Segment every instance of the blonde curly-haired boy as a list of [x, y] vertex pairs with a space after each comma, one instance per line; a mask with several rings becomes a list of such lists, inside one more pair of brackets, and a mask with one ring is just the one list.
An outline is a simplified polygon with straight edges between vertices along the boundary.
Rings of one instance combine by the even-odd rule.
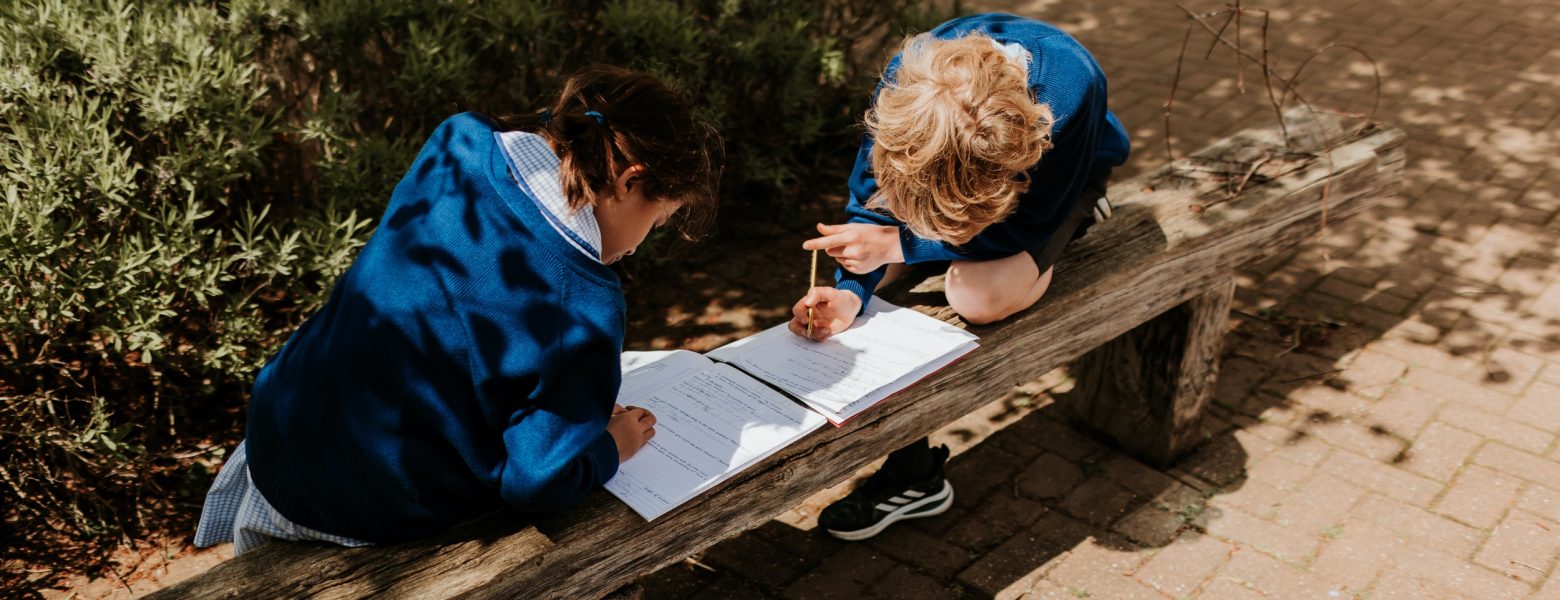
[[[821, 340], [849, 326], [881, 283], [901, 273], [907, 264], [947, 263], [946, 293], [950, 306], [967, 321], [978, 324], [996, 322], [1033, 305], [1050, 285], [1053, 265], [1067, 243], [1110, 214], [1103, 187], [1110, 169], [1125, 162], [1130, 144], [1124, 128], [1106, 106], [1107, 82], [1098, 64], [1080, 43], [1052, 25], [1012, 15], [986, 14], [955, 19], [907, 40], [899, 54], [890, 60], [865, 120], [866, 132], [849, 184], [848, 223], [816, 226], [822, 236], [804, 243], [804, 249], [824, 249], [842, 265], [835, 287], [815, 287], [793, 307], [792, 332], [807, 336], [808, 309], [812, 309], [812, 338]], [[939, 514], [952, 504], [952, 489], [941, 474], [948, 450], [920, 441], [890, 455], [882, 470], [820, 516], [820, 525], [837, 537], [854, 540], [870, 538], [895, 521]]]

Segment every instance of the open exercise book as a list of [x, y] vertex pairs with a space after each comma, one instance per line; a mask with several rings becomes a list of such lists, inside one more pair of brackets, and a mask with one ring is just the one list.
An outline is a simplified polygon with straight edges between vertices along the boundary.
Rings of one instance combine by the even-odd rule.
[[688, 351], [634, 352], [623, 354], [624, 377], [617, 403], [647, 408], [657, 417], [656, 436], [604, 486], [647, 520], [652, 520], [829, 422], [838, 426], [877, 403], [955, 361], [977, 347], [975, 335], [919, 313], [875, 298], [851, 328], [819, 343], [793, 336], [783, 324], [702, 355]]

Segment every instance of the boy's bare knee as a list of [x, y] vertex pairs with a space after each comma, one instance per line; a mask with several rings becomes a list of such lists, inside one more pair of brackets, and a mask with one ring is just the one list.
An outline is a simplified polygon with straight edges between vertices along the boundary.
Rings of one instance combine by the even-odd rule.
[[950, 301], [950, 306], [968, 323], [975, 325], [985, 325], [997, 322], [1009, 316], [1009, 311], [997, 310], [988, 305], [962, 306]]
[[1013, 312], [1007, 305], [1010, 301], [1009, 295], [998, 289], [994, 282], [980, 276], [979, 269], [970, 269], [959, 263], [955, 263], [949, 268], [945, 284], [945, 291], [950, 307], [966, 321], [973, 324], [987, 324], [1000, 320]]

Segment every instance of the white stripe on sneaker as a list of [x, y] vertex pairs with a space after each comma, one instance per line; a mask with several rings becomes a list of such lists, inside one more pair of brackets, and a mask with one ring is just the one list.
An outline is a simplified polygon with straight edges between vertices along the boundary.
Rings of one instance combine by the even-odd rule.
[[953, 490], [951, 484], [944, 479], [942, 490], [932, 495], [925, 497], [903, 506], [896, 506], [885, 503], [878, 504], [874, 508], [887, 513], [877, 523], [863, 529], [851, 531], [826, 530], [829, 534], [837, 538], [849, 541], [858, 541], [873, 537], [891, 524], [900, 520], [934, 516], [944, 513], [953, 503]]
[[911, 489], [908, 489], [903, 492], [903, 494], [912, 498], [919, 498], [925, 496], [926, 493]]

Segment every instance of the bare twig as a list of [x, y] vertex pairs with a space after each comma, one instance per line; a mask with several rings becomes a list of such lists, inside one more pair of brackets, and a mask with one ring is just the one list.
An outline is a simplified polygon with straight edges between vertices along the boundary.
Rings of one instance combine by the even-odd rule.
[[1245, 186], [1260, 167], [1267, 163], [1273, 157], [1269, 152], [1264, 152], [1262, 156], [1252, 163], [1250, 167], [1234, 189], [1232, 195], [1239, 195]]
[[1234, 6], [1234, 18], [1236, 26], [1235, 32], [1236, 48], [1235, 62], [1237, 70], [1237, 86], [1238, 90], [1241, 95], [1245, 95], [1244, 68], [1244, 64], [1240, 59], [1239, 54], [1242, 50], [1241, 35], [1241, 17], [1244, 11], [1241, 5], [1241, 0], [1236, 0]]
[[1217, 46], [1227, 28], [1234, 22], [1238, 13], [1234, 11], [1225, 11], [1230, 13], [1223, 24], [1214, 35], [1216, 37], [1210, 43], [1203, 58], [1204, 61], [1209, 60], [1213, 51]]
[[1177, 61], [1176, 68], [1168, 98], [1165, 104], [1164, 114], [1166, 157], [1169, 162], [1175, 159], [1171, 137], [1171, 118], [1174, 100], [1180, 78], [1186, 50], [1193, 30], [1188, 26], [1183, 38]]

